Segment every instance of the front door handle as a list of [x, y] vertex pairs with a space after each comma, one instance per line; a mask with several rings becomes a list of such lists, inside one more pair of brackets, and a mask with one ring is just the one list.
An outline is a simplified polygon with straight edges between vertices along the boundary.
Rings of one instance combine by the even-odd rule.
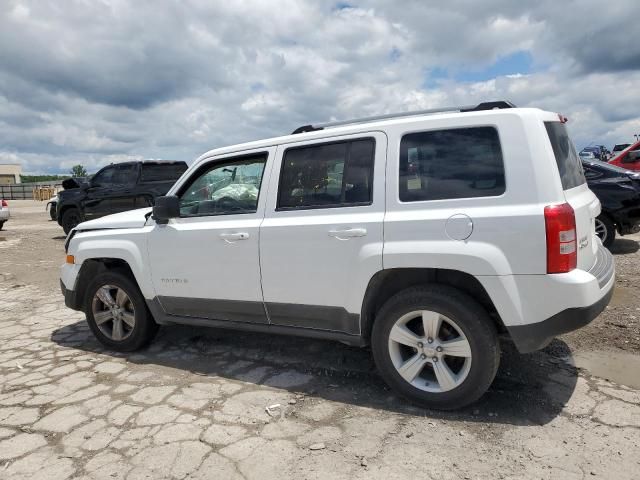
[[334, 237], [340, 240], [345, 240], [349, 238], [360, 237], [366, 236], [367, 232], [366, 228], [349, 228], [351, 229], [337, 230], [329, 230], [328, 235]]
[[240, 240], [245, 240], [249, 238], [249, 233], [243, 232], [239, 232], [237, 233], [222, 233], [220, 234], [220, 238], [227, 242], [232, 242]]

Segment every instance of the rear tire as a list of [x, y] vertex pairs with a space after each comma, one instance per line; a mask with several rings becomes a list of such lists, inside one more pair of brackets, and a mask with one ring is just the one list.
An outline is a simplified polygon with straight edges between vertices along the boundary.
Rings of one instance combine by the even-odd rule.
[[81, 222], [81, 218], [79, 210], [76, 208], [70, 208], [65, 210], [62, 216], [62, 225], [64, 233], [67, 234]]
[[157, 332], [158, 327], [147, 308], [146, 303], [136, 284], [126, 275], [118, 271], [109, 271], [98, 274], [88, 285], [84, 306], [88, 324], [98, 341], [109, 349], [121, 352], [129, 352], [137, 350], [148, 344], [154, 337]]
[[495, 327], [484, 308], [471, 297], [451, 287], [434, 284], [409, 288], [398, 293], [385, 303], [376, 317], [372, 333], [372, 349], [375, 362], [383, 378], [390, 387], [409, 400], [423, 407], [444, 410], [457, 409], [477, 401], [490, 386], [498, 369], [500, 357], [499, 343]]
[[616, 229], [614, 224], [608, 216], [602, 214], [597, 217], [595, 221], [596, 233], [601, 240], [603, 244], [606, 248], [610, 248], [614, 241], [616, 236]]
[[5, 221], [0, 221], [0, 230], [2, 230], [4, 225]]

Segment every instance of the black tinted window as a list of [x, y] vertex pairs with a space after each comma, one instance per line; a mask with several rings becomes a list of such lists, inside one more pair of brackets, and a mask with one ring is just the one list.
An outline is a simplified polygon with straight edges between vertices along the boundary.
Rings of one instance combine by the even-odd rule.
[[112, 184], [119, 185], [132, 185], [136, 183], [137, 177], [137, 165], [133, 164], [131, 165], [120, 165], [116, 166], [112, 179]]
[[545, 126], [553, 149], [560, 176], [563, 189], [567, 190], [583, 184], [586, 182], [581, 163], [574, 146], [567, 132], [565, 125], [560, 122], [545, 122]]
[[288, 149], [285, 153], [281, 172], [278, 203], [278, 209], [316, 208], [371, 204], [372, 198], [372, 191], [375, 144], [373, 139], [358, 140], [315, 145]]
[[497, 131], [491, 127], [466, 128], [415, 133], [403, 136], [400, 149], [400, 183], [399, 188], [400, 200], [405, 202], [431, 200], [495, 196], [501, 195], [505, 190], [505, 184], [503, 160]]
[[187, 165], [183, 163], [179, 163], [175, 164], [142, 164], [141, 176], [140, 183], [156, 182], [177, 180], [187, 169]]
[[106, 168], [105, 168], [96, 174], [92, 179], [92, 184], [98, 186], [105, 186], [113, 184], [113, 179], [115, 171], [116, 166], [111, 166]]

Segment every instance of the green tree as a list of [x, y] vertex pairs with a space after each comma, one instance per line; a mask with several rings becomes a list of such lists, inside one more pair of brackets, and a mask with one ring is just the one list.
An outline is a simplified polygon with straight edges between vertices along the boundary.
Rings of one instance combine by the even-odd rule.
[[73, 166], [70, 172], [73, 177], [84, 177], [88, 176], [86, 169], [82, 165], [78, 164], [78, 165]]

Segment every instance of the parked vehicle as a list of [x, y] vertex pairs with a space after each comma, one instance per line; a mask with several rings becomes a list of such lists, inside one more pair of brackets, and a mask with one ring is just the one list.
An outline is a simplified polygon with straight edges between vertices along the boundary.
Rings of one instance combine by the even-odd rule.
[[579, 154], [580, 158], [584, 160], [597, 160], [597, 158], [593, 151], [585, 151], [583, 150], [579, 152]]
[[519, 109], [507, 102], [491, 102], [472, 107], [408, 113], [298, 128], [290, 135], [205, 152], [155, 206], [81, 223], [66, 239], [66, 261], [61, 270], [61, 287], [67, 307], [86, 312], [88, 324], [99, 341], [116, 351], [133, 351], [150, 342], [160, 325], [181, 324], [325, 338], [359, 346], [371, 344], [376, 365], [387, 383], [410, 400], [431, 408], [454, 409], [477, 400], [493, 381], [500, 359], [499, 332], [510, 336], [521, 353], [541, 349], [557, 335], [586, 325], [604, 309], [613, 294], [614, 262], [595, 234], [594, 220], [600, 213], [600, 202], [587, 186], [579, 158], [565, 128], [566, 117], [536, 109]]
[[10, 212], [9, 205], [7, 201], [3, 199], [0, 199], [0, 230], [2, 230], [6, 221], [8, 221], [10, 217]]
[[609, 160], [611, 156], [611, 152], [603, 145], [599, 145], [599, 147], [602, 153], [601, 161], [605, 162]]
[[629, 170], [640, 171], [640, 140], [620, 152], [617, 156], [613, 158], [610, 162], [612, 164]]
[[54, 195], [56, 196], [51, 197], [47, 203], [45, 207], [45, 210], [49, 212], [50, 217], [53, 221], [57, 220], [57, 211], [58, 195]]
[[600, 238], [605, 247], [609, 248], [613, 244], [616, 234], [623, 235], [640, 232], [640, 174], [607, 163], [594, 160], [583, 160], [583, 167], [589, 188], [597, 195], [602, 207], [602, 211], [595, 221], [596, 233]]
[[81, 222], [120, 212], [153, 205], [156, 197], [166, 193], [187, 168], [186, 162], [178, 161], [145, 161], [141, 162], [128, 162], [113, 164], [103, 168], [90, 179], [78, 178], [70, 178], [62, 182], [64, 190], [58, 193], [58, 201], [56, 211], [57, 222], [63, 227], [64, 232], [68, 233]]
[[624, 144], [616, 144], [612, 149], [611, 154], [611, 158], [613, 158], [619, 154], [621, 152], [631, 145], [632, 144], [626, 143], [622, 143]]
[[589, 147], [584, 147], [580, 153], [581, 154], [584, 152], [588, 152], [592, 153], [595, 158], [599, 160], [606, 161], [606, 154], [602, 147], [600, 146], [587, 146]]

